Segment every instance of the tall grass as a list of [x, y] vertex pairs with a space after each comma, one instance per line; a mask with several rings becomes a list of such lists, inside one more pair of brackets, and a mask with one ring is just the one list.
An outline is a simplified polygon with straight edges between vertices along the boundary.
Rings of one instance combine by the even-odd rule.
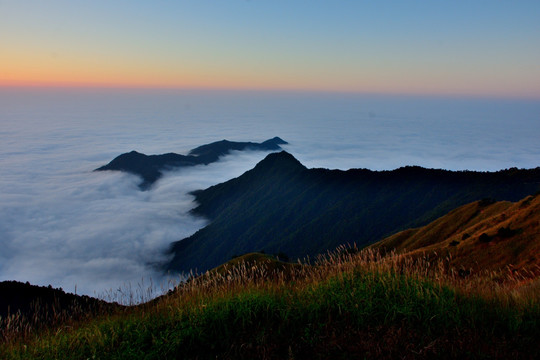
[[343, 247], [311, 261], [307, 259], [300, 264], [282, 264], [267, 258], [243, 261], [191, 278], [166, 295], [142, 305], [130, 307], [111, 315], [99, 317], [77, 325], [70, 330], [51, 330], [43, 332], [31, 339], [10, 342], [1, 347], [0, 354], [4, 358], [61, 358], [65, 359], [106, 358], [316, 358], [359, 356], [371, 358], [468, 356], [472, 357], [534, 356], [540, 353], [536, 340], [540, 333], [540, 301], [539, 286], [532, 273], [518, 273], [507, 270], [488, 273], [471, 273], [449, 267], [450, 259], [430, 255], [412, 257], [393, 253], [383, 256], [375, 251]]
[[107, 314], [118, 306], [112, 304], [107, 306], [104, 302], [97, 301], [88, 297], [80, 297], [77, 301], [61, 300], [56, 296], [52, 302], [38, 298], [31, 302], [29, 311], [22, 312], [18, 310], [3, 317], [0, 316], [0, 341], [6, 343], [23, 340], [49, 328], [53, 328], [59, 331], [73, 327], [77, 323], [85, 321], [92, 318], [98, 314]]

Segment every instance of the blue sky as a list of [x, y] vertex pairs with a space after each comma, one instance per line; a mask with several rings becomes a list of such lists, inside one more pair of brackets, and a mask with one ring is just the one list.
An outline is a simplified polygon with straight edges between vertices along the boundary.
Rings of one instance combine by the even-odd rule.
[[446, 94], [540, 98], [540, 7], [539, 1], [333, 1], [58, 1], [0, 1], [0, 85], [44, 85], [48, 84], [94, 86], [183, 87], [290, 89], [399, 93]]

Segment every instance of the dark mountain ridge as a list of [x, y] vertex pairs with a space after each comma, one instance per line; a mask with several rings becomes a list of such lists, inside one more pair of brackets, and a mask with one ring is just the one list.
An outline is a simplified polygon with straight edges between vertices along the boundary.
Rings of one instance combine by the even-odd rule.
[[[89, 296], [72, 294], [56, 288], [33, 285], [16, 281], [1, 281], [0, 286], [0, 340], [4, 331], [14, 331], [8, 327], [14, 323], [23, 324], [28, 328], [53, 326], [59, 323], [90, 317], [97, 314], [101, 314], [118, 309], [120, 305], [103, 301]], [[10, 318], [15, 318], [15, 321]]]
[[158, 155], [147, 155], [134, 151], [127, 153], [121, 154], [106, 165], [95, 169], [95, 171], [102, 171], [111, 170], [122, 171], [134, 174], [139, 176], [143, 179], [139, 186], [142, 190], [146, 190], [162, 176], [162, 171], [175, 168], [199, 165], [206, 165], [218, 161], [220, 157], [227, 155], [232, 151], [254, 150], [265, 151], [271, 151], [282, 150], [281, 145], [288, 144], [278, 136], [260, 143], [248, 142], [236, 142], [223, 140], [200, 146], [192, 150], [186, 155], [182, 155], [174, 153], [169, 153]]
[[210, 222], [207, 226], [186, 239], [173, 243], [170, 249], [173, 258], [164, 268], [169, 271], [189, 271], [193, 269], [201, 272], [225, 262], [234, 255], [263, 250], [269, 253], [286, 253], [291, 259], [317, 255], [342, 244], [355, 243], [359, 246], [368, 245], [399, 231], [427, 224], [457, 207], [483, 198], [516, 201], [540, 190], [540, 168], [526, 170], [514, 168], [495, 172], [452, 171], [409, 166], [390, 171], [373, 171], [365, 169], [338, 170], [318, 169], [308, 169], [291, 155], [285, 151], [269, 155], [252, 169], [239, 177], [207, 189], [194, 192], [198, 206], [192, 210], [194, 214], [208, 218]]

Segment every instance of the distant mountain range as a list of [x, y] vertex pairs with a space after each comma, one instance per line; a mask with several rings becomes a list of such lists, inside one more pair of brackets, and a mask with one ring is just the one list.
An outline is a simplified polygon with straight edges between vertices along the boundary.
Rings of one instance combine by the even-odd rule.
[[197, 165], [206, 165], [218, 161], [220, 157], [227, 155], [232, 151], [254, 150], [265, 151], [271, 151], [282, 150], [281, 146], [288, 143], [277, 136], [261, 143], [247, 142], [236, 142], [225, 140], [214, 142], [209, 144], [203, 145], [191, 150], [187, 155], [182, 155], [174, 153], [170, 153], [158, 155], [147, 155], [134, 151], [127, 153], [121, 154], [106, 165], [99, 167], [94, 171], [102, 171], [111, 170], [127, 172], [140, 176], [143, 179], [139, 186], [142, 190], [146, 190], [162, 176], [162, 171], [164, 170]]
[[219, 265], [236, 255], [257, 251], [276, 254], [281, 253], [293, 259], [316, 255], [333, 249], [338, 245], [355, 243], [361, 247], [374, 243], [401, 230], [425, 225], [452, 210], [467, 203], [486, 198], [497, 200], [517, 201], [540, 190], [540, 168], [526, 170], [513, 168], [496, 172], [450, 171], [415, 167], [405, 167], [390, 171], [373, 171], [365, 169], [340, 170], [308, 169], [290, 154], [285, 151], [269, 155], [254, 168], [237, 178], [194, 193], [198, 205], [192, 212], [209, 219], [210, 223], [190, 237], [172, 244], [170, 251], [173, 259], [163, 267], [168, 271], [187, 272], [193, 269], [201, 272]]

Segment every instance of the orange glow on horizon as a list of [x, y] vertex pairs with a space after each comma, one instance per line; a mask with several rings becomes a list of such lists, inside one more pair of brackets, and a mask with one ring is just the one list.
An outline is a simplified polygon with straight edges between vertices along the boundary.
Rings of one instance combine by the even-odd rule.
[[203, 89], [263, 90], [278, 91], [301, 91], [417, 95], [494, 97], [540, 99], [540, 91], [534, 79], [494, 78], [491, 73], [478, 75], [461, 72], [443, 72], [436, 68], [413, 68], [409, 71], [383, 64], [358, 64], [337, 68], [306, 64], [302, 68], [286, 63], [278, 63], [267, 66], [257, 63], [235, 63], [223, 64], [210, 61], [175, 61], [164, 59], [145, 58], [107, 57], [53, 54], [37, 56], [27, 52], [13, 50], [0, 60], [0, 87], [53, 87], [100, 88]]
[[17, 1], [0, 6], [5, 15], [0, 27], [3, 35], [0, 62], [0, 87], [24, 87], [233, 89], [395, 94], [411, 95], [495, 97], [540, 99], [540, 51], [530, 44], [538, 43], [539, 4], [516, 6], [511, 4], [469, 5], [452, 2], [444, 5], [422, 6], [422, 13], [398, 1], [391, 8], [368, 2], [351, 2], [340, 7], [327, 2], [318, 6], [292, 5], [285, 10], [282, 5], [271, 2], [256, 5], [246, 2], [231, 4], [200, 4], [196, 2], [172, 2], [159, 6], [143, 5], [130, 2], [113, 5], [105, 1], [86, 2], [82, 4], [37, 2], [31, 6]]
[[371, 86], [357, 87], [348, 87], [298, 86], [294, 84], [261, 84], [218, 82], [155, 82], [129, 81], [62, 80], [14, 80], [10, 81], [0, 80], [0, 88], [59, 88], [118, 89], [173, 89], [218, 90], [287, 91], [323, 92], [336, 93], [358, 93], [396, 95], [476, 97], [487, 97], [532, 100], [540, 100], [540, 94], [524, 92], [512, 94], [502, 91], [496, 91], [492, 89], [488, 92], [484, 91], [458, 91], [435, 89], [408, 87], [403, 86], [390, 88], [375, 84]]
[[[145, 73], [139, 72], [136, 67], [129, 69], [111, 65], [109, 68], [93, 68], [88, 67], [81, 71], [81, 67], [67, 66], [62, 69], [54, 67], [35, 67], [25, 66], [26, 71], [15, 71], [15, 66], [7, 67], [12, 69], [0, 74], [0, 87], [34, 87], [38, 88], [55, 87], [78, 88], [179, 89], [221, 89], [244, 90], [295, 91], [360, 93], [374, 93], [394, 95], [414, 95], [491, 97], [533, 99], [540, 99], [540, 95], [534, 86], [524, 86], [520, 89], [510, 92], [508, 87], [492, 86], [487, 90], [480, 84], [469, 83], [465, 86], [457, 81], [452, 82], [442, 79], [437, 82], [425, 77], [417, 76], [379, 76], [375, 73], [356, 76], [363, 81], [355, 81], [352, 77], [348, 78], [344, 76], [338, 77], [333, 74], [323, 74], [317, 77], [309, 74], [278, 74], [274, 72], [262, 73], [243, 73], [241, 69], [232, 69], [228, 74], [224, 71], [211, 73], [202, 68], [177, 70], [152, 70]], [[3, 64], [0, 60], [0, 68], [6, 68]], [[121, 73], [115, 70], [121, 68]]]

